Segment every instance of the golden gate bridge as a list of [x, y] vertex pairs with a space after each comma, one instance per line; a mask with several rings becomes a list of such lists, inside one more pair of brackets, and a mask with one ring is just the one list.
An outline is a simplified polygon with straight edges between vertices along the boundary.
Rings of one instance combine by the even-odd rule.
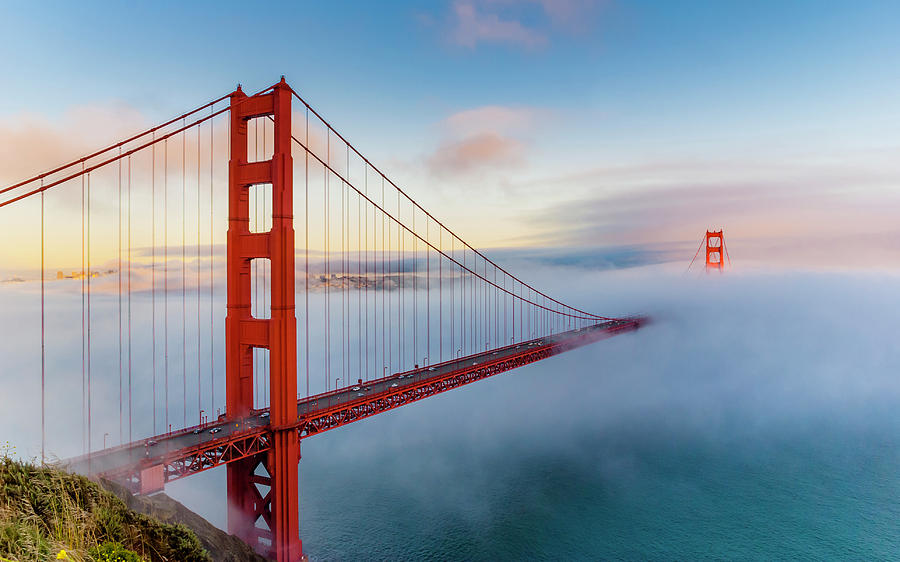
[[[160, 492], [166, 483], [226, 464], [229, 530], [264, 555], [282, 561], [300, 560], [298, 465], [302, 439], [642, 326], [644, 317], [611, 318], [590, 313], [553, 298], [501, 267], [426, 211], [341, 135], [282, 79], [276, 84], [251, 95], [236, 91], [88, 155], [0, 190], [0, 211], [9, 244], [37, 249], [36, 236], [14, 237], [14, 222], [40, 220], [41, 456], [46, 457], [48, 390], [62, 386], [77, 394], [78, 361], [59, 366], [80, 330], [81, 454], [63, 462], [69, 471], [116, 480], [138, 494]], [[50, 274], [47, 258], [61, 262], [80, 255], [81, 264]], [[81, 330], [68, 324], [65, 302], [81, 312]], [[118, 445], [106, 442], [117, 414]], [[21, 319], [12, 311], [1, 320], [12, 329]], [[227, 224], [224, 261], [217, 239]], [[118, 374], [118, 396], [107, 379]]]

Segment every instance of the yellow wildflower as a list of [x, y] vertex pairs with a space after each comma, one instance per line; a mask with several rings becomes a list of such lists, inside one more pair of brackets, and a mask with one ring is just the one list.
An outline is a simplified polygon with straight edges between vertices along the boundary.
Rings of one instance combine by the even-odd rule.
[[69, 560], [69, 559], [65, 550], [63, 549], [57, 554], [56, 559], [59, 560]]

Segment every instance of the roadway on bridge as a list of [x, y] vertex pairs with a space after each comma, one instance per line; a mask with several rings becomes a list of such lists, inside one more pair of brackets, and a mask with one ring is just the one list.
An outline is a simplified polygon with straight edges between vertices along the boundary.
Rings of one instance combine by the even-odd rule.
[[[87, 475], [107, 473], [125, 467], [143, 464], [150, 466], [160, 463], [171, 454], [200, 445], [212, 444], [217, 441], [227, 442], [232, 434], [265, 427], [269, 425], [268, 409], [253, 411], [249, 417], [238, 420], [221, 420], [99, 451], [64, 462], [65, 466], [69, 471]], [[327, 393], [317, 395], [298, 401], [298, 419], [364, 398], [368, 395], [375, 395], [445, 377], [451, 373], [468, 369], [483, 362], [499, 360], [522, 353], [523, 348], [534, 348], [579, 339], [594, 332], [604, 332], [616, 326], [631, 322], [630, 320], [613, 320], [592, 326], [565, 332], [512, 345], [401, 373], [397, 373], [374, 381], [358, 383]]]

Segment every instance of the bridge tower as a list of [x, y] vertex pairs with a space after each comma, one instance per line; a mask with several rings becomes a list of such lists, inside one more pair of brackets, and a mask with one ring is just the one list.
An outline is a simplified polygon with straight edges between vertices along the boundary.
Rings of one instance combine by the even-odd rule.
[[[294, 424], [297, 418], [296, 347], [296, 325], [294, 287], [294, 248], [291, 137], [291, 91], [283, 78], [271, 92], [249, 97], [239, 87], [230, 97], [229, 221], [227, 239], [226, 392], [226, 414], [228, 419], [238, 421], [249, 414], [253, 406], [254, 376], [266, 376], [253, 370], [253, 349], [268, 349], [270, 356], [270, 399], [271, 449], [266, 453], [234, 461], [227, 465], [228, 529], [266, 556], [282, 562], [294, 562], [302, 558], [302, 544], [299, 537], [299, 505], [298, 462], [300, 457], [298, 433]], [[271, 314], [269, 319], [254, 318], [251, 313], [251, 263], [252, 259], [269, 259], [271, 270]], [[248, 162], [248, 121], [256, 118], [271, 118], [274, 122], [274, 152], [271, 160]], [[267, 232], [250, 233], [249, 192], [251, 186], [265, 184], [272, 186], [272, 228]]]
[[705, 238], [706, 244], [706, 271], [717, 270], [722, 271], [724, 266], [724, 239], [723, 230], [715, 231], [711, 231], [707, 230]]

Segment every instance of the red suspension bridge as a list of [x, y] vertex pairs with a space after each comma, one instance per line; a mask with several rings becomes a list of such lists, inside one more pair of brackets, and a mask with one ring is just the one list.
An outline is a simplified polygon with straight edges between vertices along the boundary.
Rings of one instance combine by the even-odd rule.
[[[81, 404], [66, 411], [81, 417], [81, 455], [65, 461], [70, 471], [112, 478], [140, 494], [161, 490], [165, 483], [225, 464], [227, 473], [228, 529], [266, 556], [282, 561], [300, 560], [298, 466], [301, 439], [639, 327], [643, 318], [607, 318], [567, 305], [518, 278], [468, 244], [407, 195], [320, 116], [284, 80], [251, 96], [238, 90], [113, 145], [0, 190], [0, 210], [9, 262], [15, 248], [31, 259], [37, 252], [37, 237], [14, 226], [40, 222], [41, 448], [55, 432], [45, 413], [61, 392], [70, 405], [81, 381]], [[11, 307], [1, 320], [10, 328], [35, 310]], [[107, 436], [118, 433], [117, 445], [107, 447]]]

